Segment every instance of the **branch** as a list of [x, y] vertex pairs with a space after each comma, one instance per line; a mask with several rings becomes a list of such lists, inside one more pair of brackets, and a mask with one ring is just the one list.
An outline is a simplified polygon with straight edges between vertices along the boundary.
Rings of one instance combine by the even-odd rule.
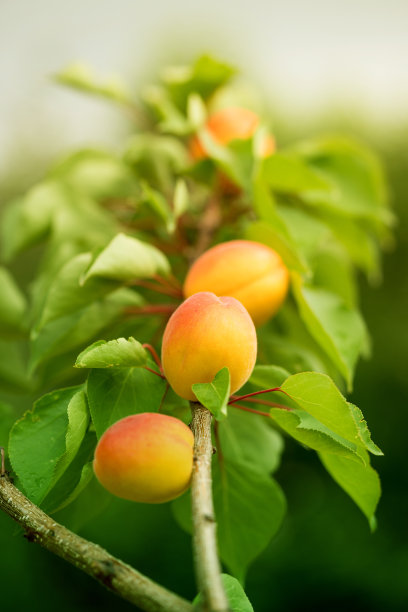
[[213, 450], [211, 435], [211, 413], [199, 403], [192, 402], [192, 429], [195, 437], [193, 470], [191, 487], [193, 530], [193, 543], [195, 570], [199, 589], [203, 599], [203, 612], [226, 612], [230, 610], [221, 578], [221, 569], [217, 551], [216, 536], [216, 524], [212, 496], [211, 465]]
[[8, 480], [3, 470], [0, 476], [0, 508], [24, 528], [30, 541], [39, 543], [43, 547], [62, 558], [91, 576], [111, 591], [147, 612], [192, 612], [193, 608], [190, 603], [147, 578], [128, 565], [111, 555], [99, 546], [84, 539], [57, 523], [29, 500]]

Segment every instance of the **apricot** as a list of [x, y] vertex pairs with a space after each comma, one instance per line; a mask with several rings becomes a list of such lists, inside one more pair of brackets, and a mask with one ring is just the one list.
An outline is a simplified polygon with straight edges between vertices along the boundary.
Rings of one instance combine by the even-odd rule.
[[[221, 145], [228, 145], [231, 141], [239, 139], [244, 140], [248, 139], [253, 136], [259, 124], [259, 116], [252, 111], [248, 109], [240, 107], [229, 107], [217, 111], [210, 116], [205, 125], [206, 128], [216, 142]], [[208, 153], [198, 135], [190, 141], [190, 151], [192, 156], [195, 160], [199, 160], [208, 157]], [[260, 157], [266, 157], [272, 154], [275, 150], [275, 141], [271, 135], [265, 137], [260, 147]]]
[[188, 488], [192, 472], [194, 436], [190, 429], [179, 419], [159, 413], [142, 413], [126, 417], [118, 421], [106, 430], [97, 444], [93, 465], [95, 474], [100, 483], [111, 493], [119, 497], [137, 502], [150, 503], [162, 503], [178, 497]]
[[252, 319], [242, 304], [233, 297], [219, 297], [209, 292], [200, 292], [193, 295], [183, 302], [171, 316], [164, 332], [162, 348], [162, 363], [164, 372], [169, 383], [175, 392], [182, 397], [189, 400], [197, 400], [191, 388], [194, 383], [210, 383], [218, 371], [225, 367], [229, 368], [231, 380], [231, 393], [235, 392], [247, 381], [255, 365], [257, 349], [256, 331]]
[[235, 240], [219, 244], [202, 254], [192, 265], [185, 280], [183, 290], [186, 299], [199, 291], [210, 291], [218, 295], [229, 295], [240, 301], [246, 308], [256, 325], [262, 324], [276, 313], [285, 299], [288, 290], [289, 280], [289, 273], [281, 258], [277, 252], [265, 245], [253, 241]]

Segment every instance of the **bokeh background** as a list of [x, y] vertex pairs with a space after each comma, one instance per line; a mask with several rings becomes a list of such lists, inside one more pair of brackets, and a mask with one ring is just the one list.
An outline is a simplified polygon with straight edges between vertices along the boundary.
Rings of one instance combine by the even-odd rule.
[[[237, 65], [264, 97], [266, 111], [272, 119], [278, 142], [284, 144], [307, 135], [327, 131], [342, 131], [373, 146], [383, 160], [390, 185], [390, 195], [399, 220], [395, 230], [395, 243], [384, 256], [384, 283], [373, 288], [362, 278], [362, 308], [373, 338], [373, 359], [359, 365], [352, 399], [362, 410], [385, 457], [372, 460], [383, 481], [383, 496], [378, 511], [378, 530], [371, 535], [365, 520], [353, 503], [328, 477], [313, 454], [288, 441], [278, 479], [287, 496], [289, 511], [282, 530], [249, 570], [246, 588], [256, 612], [291, 612], [317, 610], [401, 611], [408, 609], [408, 507], [406, 445], [408, 394], [408, 272], [408, 35], [408, 3], [404, 0], [314, 0], [197, 2], [154, 0], [71, 0], [67, 2], [47, 0], [0, 0], [0, 203], [21, 192], [42, 174], [52, 158], [82, 145], [118, 147], [130, 128], [125, 118], [102, 101], [90, 99], [57, 86], [50, 77], [71, 61], [78, 60], [91, 64], [100, 75], [120, 74], [137, 94], [140, 84], [152, 81], [162, 65], [185, 62], [207, 51]], [[194, 597], [189, 537], [180, 530], [166, 507], [150, 507], [114, 501], [85, 526], [78, 511], [70, 520], [73, 527], [142, 571], [187, 597]], [[85, 576], [25, 540], [7, 517], [0, 516], [1, 609], [44, 611], [132, 610], [131, 606], [113, 597]]]

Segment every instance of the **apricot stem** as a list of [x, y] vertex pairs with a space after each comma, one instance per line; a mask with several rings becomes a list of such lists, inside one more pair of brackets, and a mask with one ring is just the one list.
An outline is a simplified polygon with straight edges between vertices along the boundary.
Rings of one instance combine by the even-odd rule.
[[266, 417], [271, 418], [271, 415], [268, 413], [254, 409], [238, 404], [234, 404], [233, 407], [236, 408], [252, 413]]
[[153, 304], [139, 307], [127, 307], [125, 310], [126, 313], [132, 315], [143, 315], [166, 314], [171, 315], [176, 309], [178, 305], [176, 304]]
[[134, 286], [138, 286], [143, 287], [155, 292], [170, 296], [170, 297], [179, 298], [183, 295], [177, 290], [169, 285], [151, 283], [151, 282], [143, 280], [137, 280], [131, 283]]
[[143, 369], [145, 369], [150, 372], [158, 376], [163, 379], [165, 379], [165, 376], [162, 374], [157, 372], [151, 368], [150, 368], [147, 366], [143, 366]]
[[154, 360], [158, 366], [160, 370], [160, 371], [163, 375], [163, 371], [161, 362], [159, 357], [156, 351], [152, 345], [147, 343], [143, 343], [145, 344], [142, 344], [143, 348], [144, 348], [150, 352]]
[[234, 396], [228, 403], [228, 404], [232, 404], [238, 401], [243, 401], [250, 397], [262, 394], [273, 392], [277, 392], [277, 391], [285, 393], [287, 395], [285, 391], [284, 391], [279, 387], [275, 387], [277, 388], [273, 388], [262, 390], [257, 391], [241, 396]]
[[0, 508], [14, 520], [23, 527], [29, 540], [38, 543], [46, 549], [60, 557], [97, 580], [102, 585], [119, 596], [137, 606], [146, 612], [193, 612], [192, 604], [156, 583], [112, 555], [99, 546], [79, 536], [56, 522], [28, 499], [16, 488], [5, 475], [0, 480]]
[[217, 552], [216, 533], [216, 521], [212, 496], [212, 487], [211, 466], [213, 451], [211, 435], [211, 413], [199, 403], [191, 402], [192, 416], [191, 427], [195, 437], [193, 468], [191, 486], [193, 533], [193, 548], [195, 569], [198, 586], [202, 597], [202, 612], [229, 612], [230, 609], [221, 578], [221, 567]]
[[272, 402], [264, 400], [260, 400], [252, 397], [249, 397], [243, 400], [237, 396], [233, 395], [232, 394], [231, 399], [243, 401], [267, 406], [277, 408], [284, 409], [289, 411], [292, 410], [290, 407], [280, 403]]

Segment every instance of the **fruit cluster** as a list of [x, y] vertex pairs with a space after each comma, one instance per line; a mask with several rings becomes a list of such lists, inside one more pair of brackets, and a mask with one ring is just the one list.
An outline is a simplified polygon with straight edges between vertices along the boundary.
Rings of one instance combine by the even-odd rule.
[[[255, 364], [257, 352], [257, 339], [255, 325], [263, 324], [277, 312], [286, 297], [289, 283], [288, 271], [277, 252], [263, 244], [244, 240], [234, 240], [217, 245], [203, 253], [193, 264], [187, 274], [183, 288], [185, 300], [170, 317], [164, 333], [162, 345], [162, 365], [166, 379], [177, 395], [188, 400], [197, 401], [191, 387], [194, 383], [210, 383], [218, 371], [225, 367], [229, 368], [232, 394], [241, 388], [249, 378]], [[95, 453], [94, 470], [98, 479], [104, 487], [117, 496], [139, 502], [152, 503], [165, 502], [182, 494], [189, 485], [193, 464], [193, 433], [183, 422], [173, 417], [156, 413], [142, 413], [125, 418], [111, 426], [100, 439]], [[250, 111], [235, 108], [220, 111], [209, 118], [206, 126], [217, 143], [225, 144], [237, 138], [246, 139], [253, 135], [258, 123], [258, 117]], [[198, 136], [191, 142], [191, 151], [196, 160], [206, 156], [205, 149]], [[265, 141], [262, 154], [266, 156], [273, 152], [274, 144], [271, 137]]]

